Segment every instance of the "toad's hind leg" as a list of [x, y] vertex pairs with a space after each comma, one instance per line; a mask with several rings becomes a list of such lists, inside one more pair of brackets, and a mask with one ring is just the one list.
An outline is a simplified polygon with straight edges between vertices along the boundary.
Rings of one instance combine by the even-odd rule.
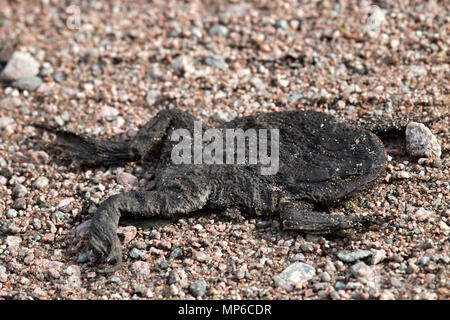
[[378, 220], [370, 217], [360, 217], [348, 216], [334, 215], [323, 212], [314, 211], [313, 205], [305, 202], [282, 202], [280, 205], [280, 214], [283, 226], [285, 230], [293, 230], [313, 234], [321, 234], [334, 233], [342, 230], [349, 229], [363, 230], [368, 228], [371, 225], [377, 224], [386, 221], [382, 219]]
[[180, 110], [171, 109], [161, 111], [142, 127], [134, 138], [130, 143], [130, 147], [133, 153], [138, 155], [141, 158], [145, 158], [153, 156], [164, 141], [169, 140], [172, 131], [178, 129], [186, 129], [192, 133], [194, 129], [194, 122], [196, 119], [190, 114]]
[[67, 153], [86, 165], [107, 165], [124, 163], [130, 161], [135, 160], [135, 157], [130, 150], [129, 143], [112, 141], [94, 138], [85, 135], [59, 129], [43, 124], [33, 124], [36, 127], [55, 134], [57, 139], [55, 144], [61, 147], [64, 153]]
[[102, 165], [122, 164], [131, 161], [136, 161], [150, 155], [154, 158], [159, 156], [155, 152], [164, 141], [168, 140], [169, 128], [172, 130], [180, 128], [184, 128], [193, 131], [195, 118], [185, 112], [178, 110], [162, 110], [141, 128], [133, 139], [129, 142], [118, 142], [90, 137], [85, 135], [63, 130], [44, 124], [34, 124], [35, 127], [54, 133], [57, 138], [56, 144], [63, 147], [63, 151], [70, 154], [84, 164], [93, 166]]
[[[111, 197], [104, 201], [99, 207], [92, 220], [89, 233], [90, 243], [96, 253], [103, 260], [108, 263], [116, 262], [116, 267], [120, 266], [122, 259], [121, 243], [117, 235], [117, 227], [121, 216], [136, 217], [153, 217], [167, 219], [171, 219], [180, 217], [191, 212], [197, 211], [203, 208], [209, 199], [210, 191], [207, 187], [203, 188], [195, 185], [185, 185], [185, 188], [180, 185], [176, 188], [170, 188], [162, 190], [141, 192], [137, 191], [118, 194]], [[115, 271], [118, 268], [113, 268], [105, 272]]]

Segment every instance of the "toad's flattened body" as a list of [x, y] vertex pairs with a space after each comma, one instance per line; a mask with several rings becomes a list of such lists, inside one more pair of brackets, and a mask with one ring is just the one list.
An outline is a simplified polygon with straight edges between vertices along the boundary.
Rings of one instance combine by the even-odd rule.
[[284, 228], [313, 233], [332, 232], [350, 228], [360, 228], [375, 221], [369, 218], [332, 215], [318, 211], [315, 205], [327, 205], [352, 194], [374, 180], [384, 171], [386, 158], [383, 144], [374, 133], [354, 125], [348, 124], [324, 113], [308, 111], [292, 111], [262, 114], [239, 118], [221, 125], [217, 129], [277, 129], [279, 133], [279, 167], [277, 173], [272, 175], [261, 175], [259, 164], [224, 165], [218, 164], [174, 164], [171, 160], [171, 152], [176, 143], [170, 139], [175, 129], [187, 129], [192, 133], [196, 119], [187, 113], [177, 110], [163, 110], [147, 123], [129, 143], [121, 143], [95, 139], [41, 125], [37, 126], [55, 133], [68, 152], [87, 163], [99, 165], [117, 164], [140, 160], [157, 164], [154, 190], [122, 193], [108, 198], [101, 204], [92, 221], [90, 232], [90, 242], [95, 251], [108, 262], [122, 262], [121, 244], [116, 232], [120, 216], [139, 217], [153, 217], [175, 219], [202, 209], [217, 209], [236, 208], [249, 215], [280, 215]]

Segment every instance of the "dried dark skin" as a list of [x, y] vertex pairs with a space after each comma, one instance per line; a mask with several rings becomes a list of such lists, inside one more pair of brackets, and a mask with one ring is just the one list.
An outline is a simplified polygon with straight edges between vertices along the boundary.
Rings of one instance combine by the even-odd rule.
[[365, 122], [366, 129], [355, 123], [344, 122], [324, 113], [309, 111], [291, 111], [253, 115], [236, 119], [218, 126], [220, 130], [228, 128], [255, 129], [279, 129], [279, 172], [273, 175], [261, 175], [260, 165], [205, 165], [174, 165], [171, 160], [171, 151], [177, 141], [171, 141], [172, 132], [178, 128], [188, 129], [193, 134], [195, 117], [179, 110], [163, 110], [147, 123], [130, 142], [125, 143], [96, 139], [42, 125], [35, 125], [56, 134], [58, 143], [64, 146], [66, 151], [86, 164], [95, 165], [122, 164], [131, 161], [143, 161], [157, 165], [154, 188], [149, 191], [133, 191], [112, 196], [101, 203], [92, 220], [89, 233], [91, 246], [103, 262], [116, 264], [108, 272], [119, 269], [122, 261], [121, 243], [116, 233], [120, 217], [178, 219], [200, 210], [221, 210], [235, 208], [247, 216], [279, 215], [284, 229], [308, 233], [331, 233], [346, 229], [365, 230], [368, 226], [383, 221], [368, 217], [333, 215], [319, 210], [357, 192], [380, 176], [385, 171], [386, 157], [383, 143], [375, 134], [404, 129], [406, 123], [395, 123]]

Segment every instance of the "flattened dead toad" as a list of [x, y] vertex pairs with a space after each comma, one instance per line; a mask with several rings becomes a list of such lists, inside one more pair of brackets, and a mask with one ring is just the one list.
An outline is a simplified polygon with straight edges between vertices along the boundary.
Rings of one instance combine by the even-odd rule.
[[36, 126], [55, 133], [66, 151], [88, 164], [101, 165], [119, 164], [131, 161], [148, 161], [157, 164], [154, 188], [148, 191], [131, 191], [112, 196], [101, 203], [93, 218], [89, 233], [91, 247], [105, 262], [121, 264], [122, 258], [121, 244], [116, 232], [120, 216], [139, 217], [155, 217], [167, 219], [177, 219], [199, 210], [223, 210], [229, 208], [238, 208], [243, 214], [256, 215], [279, 215], [284, 228], [309, 233], [328, 233], [350, 228], [363, 229], [369, 225], [378, 222], [375, 218], [337, 215], [332, 215], [317, 209], [355, 193], [374, 180], [385, 170], [386, 156], [383, 144], [375, 134], [404, 128], [406, 123], [390, 123], [368, 122], [366, 130], [357, 125], [344, 122], [324, 113], [309, 111], [290, 111], [255, 115], [236, 119], [217, 127], [219, 133], [227, 129], [255, 129], [278, 130], [279, 137], [278, 170], [275, 174], [261, 174], [261, 163], [250, 163], [248, 152], [244, 164], [174, 164], [172, 151], [179, 141], [172, 141], [174, 131], [180, 128], [193, 135], [196, 119], [187, 113], [177, 110], [165, 110], [160, 112], [144, 126], [130, 142], [117, 142], [95, 139], [42, 125]]

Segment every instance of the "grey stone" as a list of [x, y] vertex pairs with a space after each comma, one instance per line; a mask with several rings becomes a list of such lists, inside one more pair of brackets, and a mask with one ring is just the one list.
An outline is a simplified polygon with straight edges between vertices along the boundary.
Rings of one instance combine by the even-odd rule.
[[116, 175], [116, 179], [119, 184], [123, 186], [135, 187], [138, 186], [138, 178], [131, 174], [124, 172], [120, 172]]
[[14, 209], [9, 209], [8, 211], [7, 209], [6, 216], [8, 218], [13, 218], [17, 217], [17, 211]]
[[58, 219], [62, 219], [64, 217], [64, 213], [58, 210], [56, 211], [51, 214], [51, 218], [58, 220]]
[[32, 222], [33, 227], [37, 230], [41, 229], [42, 228], [42, 224], [40, 220], [38, 218], [34, 218]]
[[354, 251], [346, 250], [341, 250], [336, 253], [336, 257], [337, 256], [339, 260], [350, 263], [353, 262], [366, 258], [372, 255], [372, 252], [368, 250], [363, 250], [359, 249]]
[[386, 258], [386, 251], [382, 249], [380, 250], [378, 250], [374, 251], [371, 260], [371, 264], [374, 265], [378, 264]]
[[121, 279], [119, 277], [115, 276], [114, 276], [110, 278], [108, 282], [111, 283], [120, 283]]
[[218, 110], [212, 116], [214, 120], [221, 122], [229, 121], [236, 117], [236, 115], [231, 112], [226, 112], [222, 110]]
[[189, 56], [185, 55], [181, 55], [177, 57], [172, 61], [171, 65], [174, 69], [176, 73], [181, 74], [185, 73], [190, 74], [194, 73], [195, 72], [195, 68], [192, 60]]
[[338, 290], [344, 290], [346, 287], [346, 283], [343, 281], [337, 281], [334, 286], [335, 289]]
[[340, 299], [340, 296], [338, 292], [336, 291], [332, 291], [329, 295], [331, 299], [336, 300]]
[[176, 272], [172, 270], [172, 271], [169, 272], [169, 275], [167, 279], [167, 284], [170, 285], [177, 283], [180, 279], [180, 277], [175, 273]]
[[77, 261], [79, 263], [84, 263], [88, 261], [89, 261], [89, 253], [87, 252], [83, 253], [82, 253], [78, 256]]
[[145, 98], [147, 106], [153, 107], [161, 98], [162, 97], [159, 91], [155, 90], [151, 90], [146, 93], [146, 97]]
[[287, 21], [283, 19], [280, 19], [275, 22], [275, 27], [278, 29], [286, 29], [290, 26], [289, 25]]
[[60, 83], [64, 80], [64, 74], [60, 72], [57, 72], [52, 74], [52, 77], [55, 82]]
[[199, 280], [190, 284], [189, 289], [190, 292], [193, 296], [198, 297], [202, 297], [206, 292], [206, 281], [204, 280]]
[[353, 290], [358, 289], [361, 285], [361, 283], [357, 282], [349, 282], [345, 285], [345, 289], [349, 290]]
[[369, 266], [364, 263], [364, 262], [361, 261], [356, 263], [350, 267], [350, 271], [354, 277], [359, 278], [365, 278], [369, 277], [372, 273], [373, 271], [372, 267]]
[[159, 267], [160, 269], [165, 270], [170, 266], [168, 262], [164, 259], [160, 262]]
[[299, 262], [295, 262], [285, 269], [279, 275], [275, 276], [275, 282], [276, 286], [281, 287], [288, 291], [293, 291], [296, 285], [300, 285], [305, 282], [311, 279], [315, 276], [316, 272], [314, 268], [304, 263]]
[[135, 259], [139, 259], [141, 257], [142, 253], [142, 251], [136, 248], [133, 248], [130, 252], [129, 254], [131, 258]]
[[27, 194], [28, 190], [27, 189], [24, 185], [20, 184], [16, 184], [14, 188], [14, 190], [15, 194], [19, 197], [22, 197]]
[[224, 37], [224, 38], [228, 36], [228, 28], [224, 26], [219, 24], [215, 24], [209, 28], [208, 32], [211, 36], [215, 36]]
[[196, 27], [193, 27], [189, 30], [191, 30], [193, 36], [200, 39], [202, 38], [203, 34], [201, 29]]
[[48, 186], [49, 182], [48, 178], [44, 177], [38, 177], [33, 183], [33, 187], [36, 187], [34, 188], [42, 190], [44, 189]]
[[302, 253], [298, 253], [296, 254], [289, 259], [290, 262], [294, 262], [298, 261], [303, 262], [305, 261], [305, 257]]
[[407, 125], [406, 132], [406, 145], [408, 153], [412, 156], [434, 158], [439, 159], [441, 155], [441, 147], [436, 137], [432, 134], [431, 130], [421, 123], [415, 122], [411, 122]]
[[310, 243], [305, 243], [301, 245], [301, 248], [303, 252], [313, 252], [314, 250], [314, 246]]
[[46, 67], [42, 68], [39, 74], [41, 77], [45, 77], [52, 74], [54, 71], [52, 67], [50, 66], [51, 67]]
[[26, 209], [27, 204], [25, 199], [21, 198], [19, 198], [15, 200], [14, 204], [14, 208], [18, 210], [21, 210]]
[[6, 128], [11, 125], [14, 124], [14, 119], [10, 117], [0, 117], [0, 129]]
[[12, 82], [11, 86], [17, 88], [21, 90], [34, 91], [42, 84], [42, 79], [36, 76], [31, 76], [29, 77], [22, 77], [17, 80]]
[[133, 284], [133, 289], [135, 292], [136, 293], [142, 295], [145, 293], [146, 289], [147, 288], [143, 285], [138, 283], [134, 283], [136, 284]]
[[137, 262], [133, 262], [130, 266], [130, 271], [139, 279], [146, 279], [150, 277], [151, 271], [150, 266], [147, 262], [141, 261], [135, 261]]
[[304, 95], [300, 94], [294, 94], [289, 96], [288, 101], [289, 103], [299, 101], [299, 100], [304, 98]]
[[218, 55], [211, 55], [207, 57], [206, 56], [205, 63], [208, 64], [210, 66], [212, 66], [222, 70], [227, 68], [228, 66], [228, 65], [223, 57]]
[[17, 251], [19, 248], [21, 244], [22, 240], [22, 238], [17, 236], [7, 236], [5, 242], [7, 246], [10, 251]]
[[410, 68], [411, 73], [415, 75], [416, 76], [422, 76], [422, 77], [427, 75], [428, 73], [424, 66], [418, 65], [411, 65]]
[[0, 230], [3, 234], [7, 234], [8, 233], [8, 229], [10, 224], [4, 223], [6, 224], [3, 224], [0, 228]]
[[422, 265], [420, 266], [424, 267], [429, 263], [431, 259], [429, 257], [423, 256], [425, 257], [421, 257], [418, 261], [419, 265]]
[[34, 59], [30, 54], [16, 51], [12, 55], [7, 64], [3, 70], [0, 75], [0, 79], [6, 81], [14, 81], [24, 77], [29, 77], [36, 76], [39, 72], [39, 62]]
[[405, 92], [409, 92], [410, 90], [411, 89], [407, 86], [402, 86], [401, 88], [401, 92], [404, 93]]
[[323, 272], [320, 276], [321, 281], [324, 282], [329, 282], [331, 281], [331, 277], [329, 273], [327, 272]]

